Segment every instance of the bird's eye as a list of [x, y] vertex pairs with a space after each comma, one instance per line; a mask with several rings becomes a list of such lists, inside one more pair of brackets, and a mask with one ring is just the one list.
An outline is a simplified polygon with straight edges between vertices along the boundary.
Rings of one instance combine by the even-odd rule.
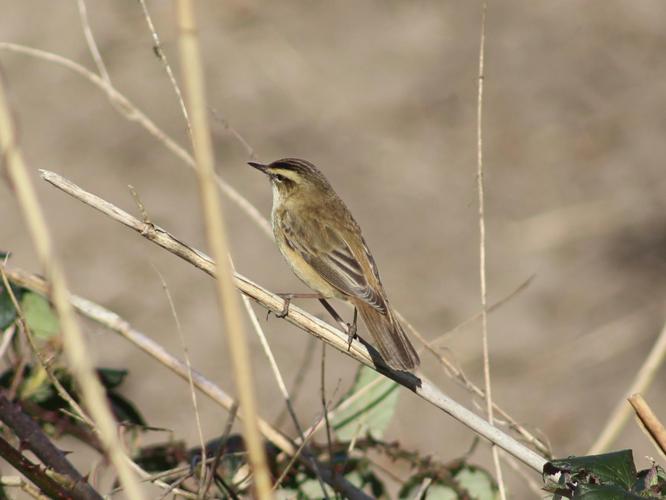
[[276, 181], [280, 182], [284, 182], [286, 179], [283, 175], [277, 174], [276, 173], [274, 177]]

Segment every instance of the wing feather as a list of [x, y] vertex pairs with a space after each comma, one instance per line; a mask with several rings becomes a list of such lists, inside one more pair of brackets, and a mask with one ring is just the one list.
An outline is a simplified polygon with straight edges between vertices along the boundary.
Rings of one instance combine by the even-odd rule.
[[[361, 300], [383, 314], [387, 314], [388, 309], [381, 290], [374, 287], [366, 279], [362, 264], [352, 250], [349, 244], [338, 232], [321, 220], [311, 217], [295, 219], [286, 213], [281, 222], [284, 236], [288, 245], [297, 252], [331, 285], [344, 294]], [[360, 258], [365, 259], [370, 269], [375, 275], [378, 284], [380, 279], [376, 274], [376, 266], [363, 241], [363, 253]]]

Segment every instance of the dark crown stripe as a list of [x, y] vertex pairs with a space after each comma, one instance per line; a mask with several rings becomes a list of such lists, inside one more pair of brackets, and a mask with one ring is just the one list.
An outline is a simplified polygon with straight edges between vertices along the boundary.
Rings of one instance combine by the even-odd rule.
[[282, 159], [275, 162], [271, 165], [274, 169], [275, 168], [286, 170], [290, 170], [300, 172], [306, 171], [307, 172], [311, 172], [316, 171], [315, 167], [310, 163], [304, 160], [289, 158], [285, 158], [287, 159]]

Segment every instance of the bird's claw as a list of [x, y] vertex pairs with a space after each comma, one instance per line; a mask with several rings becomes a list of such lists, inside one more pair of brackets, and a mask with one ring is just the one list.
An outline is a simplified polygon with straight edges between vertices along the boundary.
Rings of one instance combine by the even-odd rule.
[[348, 351], [350, 351], [352, 342], [357, 336], [357, 325], [354, 323], [347, 323], [348, 343]]
[[276, 317], [281, 319], [287, 316], [289, 311], [290, 301], [291, 303], [291, 297], [287, 296], [286, 297], [282, 297], [284, 301], [282, 310], [278, 313], [275, 313]]

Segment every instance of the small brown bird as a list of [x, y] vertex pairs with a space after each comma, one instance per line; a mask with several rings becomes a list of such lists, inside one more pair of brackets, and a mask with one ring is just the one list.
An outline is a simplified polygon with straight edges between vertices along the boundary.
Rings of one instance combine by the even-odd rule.
[[[383, 288], [375, 262], [366, 244], [359, 227], [349, 210], [320, 171], [312, 163], [299, 159], [285, 158], [266, 165], [254, 162], [248, 163], [269, 177], [273, 192], [272, 225], [276, 241], [281, 252], [297, 276], [318, 294], [292, 294], [293, 297], [309, 295], [318, 297], [336, 320], [341, 321], [339, 317], [324, 299], [333, 297], [351, 302], [355, 306], [354, 325], [347, 325], [351, 340], [355, 333], [356, 314], [358, 310], [373, 337], [384, 360], [391, 368], [399, 370], [412, 370], [420, 363], [419, 357], [393, 312]], [[289, 309], [286, 298], [284, 314]]]

